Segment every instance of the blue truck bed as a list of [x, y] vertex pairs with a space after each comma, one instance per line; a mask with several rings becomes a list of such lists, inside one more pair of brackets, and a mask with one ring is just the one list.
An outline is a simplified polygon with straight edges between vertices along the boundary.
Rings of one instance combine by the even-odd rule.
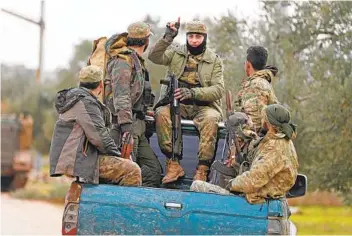
[[[131, 187], [103, 184], [95, 185], [73, 182], [66, 197], [65, 208], [63, 216], [62, 234], [82, 234], [86, 235], [93, 234], [125, 234], [129, 235], [144, 234], [152, 235], [157, 234], [189, 235], [238, 234], [246, 235], [259, 234], [291, 234], [295, 228], [289, 220], [289, 208], [285, 198], [276, 200], [268, 199], [265, 203], [253, 205], [248, 203], [242, 195], [227, 196], [213, 193], [201, 193], [189, 191], [197, 163], [198, 139], [193, 125], [187, 123], [182, 125], [184, 129], [184, 146], [183, 159], [181, 163], [185, 170], [187, 177], [163, 188]], [[150, 144], [164, 166], [164, 158], [160, 151], [155, 134], [150, 137]], [[302, 182], [298, 181], [296, 186], [298, 191], [293, 191], [290, 196], [299, 196], [305, 193], [305, 177]], [[219, 131], [220, 137], [216, 154], [216, 159], [220, 159], [224, 142], [222, 130], [223, 124]]]
[[287, 223], [288, 208], [285, 200], [272, 200], [262, 204], [252, 205], [247, 203], [243, 197], [239, 196], [226, 196], [217, 194], [205, 193], [198, 193], [187, 191], [134, 187], [126, 187], [107, 185], [103, 184], [98, 186], [88, 185], [84, 185], [79, 203], [78, 222], [78, 234], [154, 234], [247, 234], [268, 234], [268, 229], [270, 216], [279, 218]]

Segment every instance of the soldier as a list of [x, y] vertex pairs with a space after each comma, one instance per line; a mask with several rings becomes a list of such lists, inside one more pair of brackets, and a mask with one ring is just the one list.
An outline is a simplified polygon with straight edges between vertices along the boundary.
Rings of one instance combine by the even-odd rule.
[[[221, 108], [221, 99], [224, 93], [223, 68], [222, 61], [219, 56], [206, 47], [207, 43], [207, 28], [204, 23], [197, 21], [193, 21], [186, 24], [186, 32], [187, 36], [186, 45], [178, 46], [171, 45], [178, 32], [178, 26], [173, 23], [168, 23], [164, 36], [157, 41], [155, 45], [150, 51], [148, 57], [151, 61], [157, 64], [168, 66], [168, 72], [175, 74], [179, 82], [179, 89], [175, 90], [175, 98], [180, 100], [181, 104], [180, 110], [182, 118], [192, 119], [200, 134], [200, 142], [198, 154], [199, 160], [194, 180], [201, 180], [206, 181], [209, 173], [209, 168], [213, 159], [217, 141], [218, 122], [222, 119]], [[162, 84], [159, 101], [156, 105], [156, 131], [160, 148], [167, 158], [167, 173], [161, 182], [166, 183], [172, 182], [185, 175], [183, 168], [179, 165], [179, 160], [182, 156], [180, 151], [176, 154], [177, 160], [171, 160], [172, 153], [170, 108], [166, 98], [171, 94], [166, 94], [167, 86]]]
[[129, 186], [137, 186], [141, 185], [141, 170], [137, 164], [129, 160], [120, 158], [120, 153], [114, 141], [111, 137], [107, 127], [110, 120], [110, 114], [107, 109], [97, 98], [103, 89], [103, 72], [99, 67], [92, 65], [84, 68], [80, 71], [79, 78], [80, 83], [78, 88], [65, 89], [58, 92], [55, 105], [60, 117], [56, 122], [51, 144], [50, 153], [50, 175], [54, 177], [63, 175], [67, 175], [73, 177], [78, 177], [89, 183], [98, 184], [100, 178], [104, 179], [106, 182]]
[[238, 93], [235, 103], [238, 107], [236, 110], [243, 112], [248, 115], [251, 119], [253, 123], [255, 132], [259, 132], [261, 125], [261, 112], [265, 105], [279, 103], [274, 93], [271, 83], [272, 80], [278, 71], [276, 67], [270, 66], [266, 66], [268, 54], [266, 49], [260, 46], [252, 46], [247, 49], [247, 57], [244, 68], [247, 78], [243, 80], [241, 85], [241, 89]]
[[109, 45], [110, 39], [106, 42], [109, 46], [108, 53], [107, 73], [111, 80], [112, 93], [107, 98], [107, 104], [113, 115], [112, 128], [112, 134], [115, 141], [118, 145], [127, 137], [131, 135], [134, 137], [130, 139], [130, 145], [133, 146], [133, 158], [140, 165], [142, 172], [143, 186], [157, 187], [160, 186], [162, 169], [161, 165], [155, 154], [151, 148], [145, 135], [146, 129], [146, 124], [144, 120], [147, 109], [151, 102], [151, 85], [149, 79], [149, 74], [145, 66], [142, 56], [143, 52], [147, 49], [149, 42], [149, 37], [151, 34], [150, 26], [143, 22], [137, 22], [129, 25], [127, 34], [122, 34], [117, 36], [117, 40], [111, 45]]
[[279, 198], [284, 197], [286, 192], [294, 185], [297, 175], [298, 162], [296, 152], [292, 140], [296, 135], [296, 126], [291, 123], [290, 114], [286, 108], [278, 104], [274, 104], [266, 107], [262, 112], [262, 126], [268, 130], [265, 136], [259, 143], [257, 147], [253, 149], [250, 153], [253, 157], [253, 161], [249, 171], [247, 171], [231, 180], [225, 189], [215, 185], [200, 181], [193, 182], [190, 190], [202, 192], [215, 192], [225, 194], [231, 194], [230, 191], [241, 192], [246, 194], [246, 198], [249, 203], [261, 203], [265, 201], [265, 198]]
[[[245, 72], [248, 77], [242, 81], [241, 89], [238, 93], [235, 103], [238, 107], [236, 108], [244, 113], [240, 114], [242, 112], [237, 112], [229, 117], [227, 124], [236, 123], [241, 120], [243, 115], [246, 114], [246, 120], [250, 121], [251, 125], [243, 127], [243, 131], [250, 133], [252, 129], [255, 133], [250, 134], [252, 139], [257, 139], [256, 133], [262, 137], [265, 133], [265, 129], [261, 129], [261, 111], [266, 105], [278, 103], [278, 101], [274, 93], [271, 83], [272, 80], [278, 71], [277, 67], [271, 66], [265, 66], [267, 61], [268, 54], [266, 49], [260, 46], [252, 46], [247, 49], [247, 57], [244, 68]], [[236, 151], [232, 151], [232, 154], [240, 155], [244, 156], [250, 150], [251, 146], [249, 145], [243, 145], [237, 150], [232, 143], [230, 149]], [[234, 171], [238, 173], [238, 168], [241, 163], [236, 163], [234, 156], [236, 155], [231, 155], [229, 159], [232, 168], [234, 166]], [[217, 163], [213, 166], [216, 171], [221, 172], [225, 170], [232, 171], [222, 164]], [[241, 141], [241, 137], [237, 136], [233, 138]], [[247, 139], [247, 144], [252, 140]]]

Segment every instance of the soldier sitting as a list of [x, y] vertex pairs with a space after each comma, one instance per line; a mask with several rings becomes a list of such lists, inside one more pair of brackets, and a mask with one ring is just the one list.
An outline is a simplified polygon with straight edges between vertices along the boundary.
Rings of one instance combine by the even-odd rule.
[[253, 157], [253, 161], [249, 170], [230, 180], [228, 185], [224, 188], [201, 181], [194, 181], [190, 190], [201, 192], [214, 192], [224, 194], [231, 194], [230, 191], [237, 192], [241, 192], [246, 194], [246, 198], [249, 203], [263, 203], [266, 198], [279, 198], [284, 197], [286, 192], [294, 185], [297, 175], [298, 162], [296, 152], [292, 140], [296, 135], [296, 126], [291, 123], [290, 114], [286, 108], [278, 104], [273, 104], [264, 108], [262, 112], [262, 127], [268, 130], [266, 134], [256, 147], [248, 154]]
[[54, 177], [65, 175], [82, 179], [86, 182], [95, 184], [99, 184], [99, 178], [105, 179], [105, 182], [128, 186], [140, 186], [142, 180], [140, 167], [137, 164], [129, 160], [120, 158], [120, 153], [107, 128], [110, 114], [107, 109], [97, 98], [101, 93], [103, 89], [103, 72], [99, 67], [91, 65], [81, 69], [79, 77], [80, 83], [79, 88], [64, 89], [57, 94], [55, 106], [59, 114], [59, 118], [56, 122], [52, 139], [50, 151], [50, 175]]
[[[221, 58], [206, 47], [207, 39], [207, 29], [204, 23], [197, 21], [193, 21], [186, 24], [187, 44], [178, 47], [171, 45], [173, 40], [178, 33], [178, 25], [173, 23], [169, 23], [166, 29], [164, 37], [158, 40], [154, 47], [150, 51], [148, 57], [151, 61], [157, 64], [168, 66], [168, 73], [174, 73], [179, 82], [179, 88], [173, 91], [175, 98], [179, 100], [181, 104], [180, 109], [181, 116], [186, 119], [192, 119], [200, 134], [200, 141], [198, 155], [199, 160], [196, 173], [193, 180], [202, 180], [206, 181], [209, 173], [209, 168], [213, 159], [216, 147], [217, 139], [218, 123], [222, 119], [221, 108], [221, 99], [224, 93], [223, 68]], [[170, 108], [167, 102], [163, 103], [164, 98], [171, 95], [166, 94], [166, 86], [162, 84], [159, 101], [156, 107], [156, 131], [160, 148], [167, 158], [167, 172], [162, 181], [164, 184], [172, 182], [185, 175], [185, 173], [179, 162], [182, 157], [181, 145], [178, 145], [178, 150], [175, 152], [176, 156], [176, 160], [172, 159], [172, 148]]]
[[274, 78], [279, 69], [273, 66], [265, 66], [267, 62], [268, 54], [267, 50], [263, 47], [259, 46], [252, 46], [247, 49], [247, 55], [245, 65], [245, 72], [247, 76], [241, 83], [241, 88], [237, 95], [235, 103], [237, 106], [236, 110], [243, 112], [248, 115], [251, 119], [253, 123], [253, 130], [258, 133], [260, 129], [261, 125], [261, 111], [266, 105], [279, 103], [272, 87], [271, 82]]

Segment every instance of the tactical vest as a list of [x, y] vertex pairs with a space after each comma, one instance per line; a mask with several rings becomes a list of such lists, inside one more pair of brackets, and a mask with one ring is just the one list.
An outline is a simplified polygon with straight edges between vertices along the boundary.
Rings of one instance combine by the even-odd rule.
[[[187, 61], [185, 66], [184, 71], [179, 79], [179, 88], [189, 88], [187, 89], [197, 88], [201, 87], [199, 74], [198, 71], [198, 65], [201, 55], [196, 56], [188, 55]], [[208, 102], [202, 101], [184, 100], [180, 103], [187, 105], [208, 106], [211, 104]]]
[[[135, 80], [136, 77], [143, 81], [143, 90], [141, 94], [137, 99], [135, 103], [133, 104], [132, 109], [133, 114], [136, 114], [136, 118], [143, 119], [146, 114], [148, 106], [153, 106], [154, 101], [154, 97], [152, 94], [151, 85], [149, 79], [149, 74], [147, 70], [143, 67], [136, 53], [128, 54], [132, 60], [132, 80]], [[114, 116], [116, 113], [113, 102], [112, 83], [110, 78], [107, 73], [104, 80], [105, 84], [105, 101], [107, 106]]]

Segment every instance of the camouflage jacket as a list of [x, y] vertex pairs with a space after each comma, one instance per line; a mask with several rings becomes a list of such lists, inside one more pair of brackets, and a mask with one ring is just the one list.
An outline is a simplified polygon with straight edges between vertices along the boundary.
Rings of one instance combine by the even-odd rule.
[[110, 59], [107, 65], [107, 73], [111, 80], [112, 92], [111, 96], [108, 97], [106, 103], [113, 114], [113, 115], [117, 116], [118, 125], [132, 124], [133, 120], [133, 110], [134, 106], [139, 100], [143, 94], [145, 82], [145, 70], [144, 63], [134, 50], [125, 47], [120, 50], [118, 55]]
[[[201, 88], [193, 88], [196, 100], [210, 102], [212, 107], [213, 107], [221, 113], [221, 99], [224, 93], [223, 64], [221, 58], [209, 49], [207, 47], [198, 65], [198, 75], [199, 73]], [[183, 75], [188, 58], [188, 51], [186, 45], [179, 46], [173, 45], [165, 39], [161, 38], [156, 43], [150, 50], [148, 57], [154, 63], [168, 66], [168, 72], [175, 74], [178, 79]], [[165, 97], [167, 92], [167, 85], [162, 85], [161, 87], [159, 100]]]
[[88, 89], [82, 88], [74, 88], [72, 89], [66, 89], [58, 92], [55, 105], [60, 116], [55, 125], [50, 150], [50, 175], [55, 177], [63, 175], [76, 176], [83, 178], [90, 183], [98, 184], [99, 180], [98, 154], [105, 154], [115, 156], [121, 156], [114, 141], [111, 137], [107, 127], [109, 118], [109, 114], [106, 108]]
[[265, 201], [265, 198], [279, 198], [284, 197], [286, 193], [294, 184], [297, 176], [298, 162], [297, 155], [292, 141], [285, 138], [285, 135], [280, 133], [276, 134], [272, 134], [268, 133], [259, 144], [257, 148], [253, 153], [254, 157], [250, 170], [243, 173], [231, 181], [231, 191], [242, 192], [246, 194], [246, 197], [249, 203], [261, 203]]
[[278, 103], [278, 100], [274, 93], [271, 82], [274, 77], [273, 73], [270, 70], [266, 69], [255, 72], [252, 76], [251, 76], [243, 80], [241, 86], [241, 90], [238, 92], [235, 104], [238, 110], [247, 114], [252, 119], [255, 130], [258, 131], [261, 126], [261, 112], [264, 106], [271, 104]]

